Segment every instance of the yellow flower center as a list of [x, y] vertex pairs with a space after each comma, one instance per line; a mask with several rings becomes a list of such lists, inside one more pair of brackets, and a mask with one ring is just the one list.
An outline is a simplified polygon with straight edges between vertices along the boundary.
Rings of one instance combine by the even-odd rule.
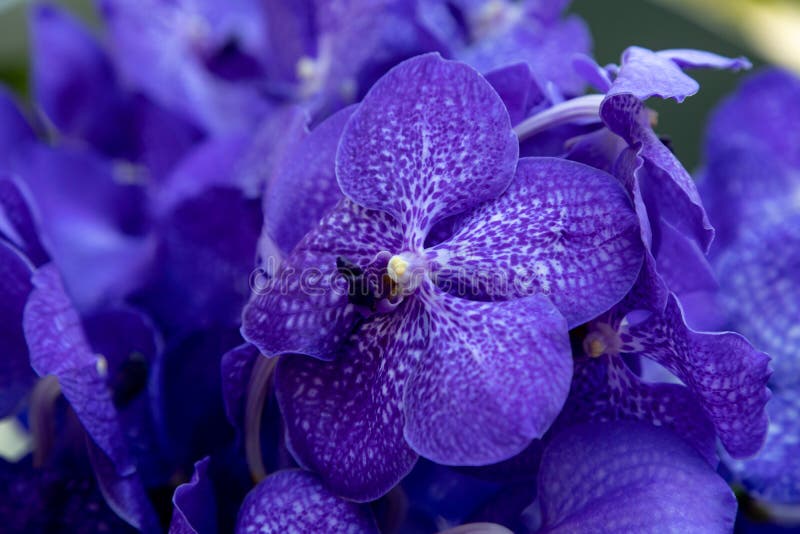
[[598, 357], [604, 353], [606, 349], [605, 343], [600, 339], [593, 339], [589, 344], [589, 356], [594, 357]]
[[387, 270], [390, 277], [395, 283], [400, 283], [403, 276], [406, 272], [409, 265], [408, 261], [399, 255], [395, 255], [388, 261]]

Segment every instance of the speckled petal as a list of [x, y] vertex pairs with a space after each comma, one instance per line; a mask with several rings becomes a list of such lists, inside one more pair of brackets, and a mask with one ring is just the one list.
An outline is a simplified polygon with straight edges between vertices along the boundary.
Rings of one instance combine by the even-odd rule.
[[333, 357], [340, 342], [346, 338], [359, 314], [348, 300], [347, 281], [337, 273], [336, 261], [340, 256], [364, 269], [380, 251], [399, 251], [402, 242], [395, 221], [385, 213], [361, 208], [346, 198], [324, 218], [320, 225], [307, 235], [263, 287], [256, 287], [254, 296], [243, 312], [243, 336], [268, 356], [285, 353], [300, 353], [327, 360]]
[[707, 251], [713, 237], [713, 229], [706, 214], [694, 181], [667, 146], [663, 144], [650, 127], [648, 113], [641, 101], [631, 94], [618, 94], [606, 97], [601, 106], [601, 117], [609, 129], [627, 141], [631, 147], [639, 147], [639, 155], [644, 161], [644, 166], [636, 175], [651, 217], [656, 221], [661, 216], [681, 231], [695, 239], [703, 251]]
[[485, 465], [505, 460], [525, 449], [533, 439], [541, 437], [559, 413], [568, 393], [572, 369], [571, 353], [566, 323], [547, 298], [539, 295], [499, 302], [476, 302], [449, 295], [432, 286], [426, 286], [424, 296], [430, 315], [431, 345], [409, 377], [403, 403], [406, 416], [405, 435], [408, 442], [420, 455], [439, 463], [454, 465]]
[[434, 248], [436, 261], [445, 268], [438, 275], [441, 281], [455, 287], [465, 285], [480, 295], [499, 300], [534, 294], [543, 294], [549, 297], [572, 327], [591, 319], [617, 303], [630, 289], [638, 276], [644, 250], [639, 233], [638, 221], [625, 192], [613, 176], [578, 163], [552, 158], [522, 158], [515, 180], [501, 198], [480, 208], [463, 222], [452, 238]]
[[174, 508], [169, 530], [169, 534], [210, 534], [218, 531], [216, 515], [216, 505], [213, 487], [208, 472], [210, 458], [206, 457], [196, 462], [191, 480], [177, 487], [173, 495], [173, 502]]
[[745, 457], [755, 454], [763, 444], [767, 429], [767, 418], [764, 407], [770, 395], [766, 385], [770, 374], [769, 357], [753, 348], [743, 336], [732, 332], [714, 333], [695, 333], [686, 324], [680, 306], [674, 294], [669, 297], [664, 314], [654, 314], [642, 322], [622, 328], [621, 335], [622, 343], [621, 352], [650, 358], [661, 364], [690, 388], [707, 416], [712, 422], [726, 450], [734, 457]]
[[336, 165], [337, 178], [343, 193], [365, 207], [386, 211], [402, 222], [405, 239], [410, 246], [419, 246], [434, 223], [442, 218], [463, 212], [499, 195], [512, 180], [518, 152], [518, 142], [512, 131], [508, 114], [502, 101], [486, 80], [471, 68], [458, 62], [446, 61], [436, 54], [427, 54], [403, 62], [380, 79], [369, 92], [346, 126], [340, 143]]
[[378, 534], [378, 529], [368, 507], [344, 500], [329, 491], [313, 474], [300, 470], [282, 470], [268, 477], [253, 489], [247, 496], [240, 510], [236, 526], [236, 534], [247, 534], [254, 532], [269, 534], [302, 534], [312, 532], [336, 534]]
[[699, 85], [694, 79], [683, 73], [679, 65], [668, 57], [644, 48], [634, 46], [626, 49], [623, 53], [619, 71], [607, 95], [630, 94], [641, 101], [654, 96], [665, 99], [672, 98], [679, 102], [699, 91]]
[[674, 532], [732, 532], [737, 506], [733, 492], [696, 451], [671, 432], [641, 423], [628, 421], [612, 423], [589, 423], [567, 429], [555, 436], [543, 453], [539, 482], [539, 497], [542, 507], [543, 533], [600, 532], [604, 533], [627, 532], [647, 533]]
[[667, 383], [646, 383], [630, 369], [618, 355], [603, 355], [596, 358], [583, 358], [576, 361], [574, 377], [569, 397], [557, 425], [569, 425], [577, 423], [629, 420], [646, 422], [658, 427], [664, 427], [674, 432], [697, 450], [714, 469], [717, 465], [716, 434], [714, 427], [698, 407], [697, 401], [689, 389], [682, 385]]
[[658, 56], [669, 59], [683, 69], [696, 68], [707, 68], [737, 71], [751, 68], [751, 64], [745, 57], [731, 58], [718, 55], [707, 51], [692, 49], [668, 49], [655, 52]]
[[727, 459], [726, 464], [732, 471], [736, 480], [744, 485], [750, 494], [769, 503], [795, 505], [800, 501], [800, 391], [795, 388], [783, 391], [777, 390], [766, 407], [770, 420], [770, 425], [765, 446], [755, 458], [740, 461]]
[[163, 343], [151, 320], [139, 311], [121, 306], [85, 314], [81, 317], [84, 331], [89, 344], [94, 352], [104, 356], [107, 370], [106, 381], [109, 387], [120, 424], [124, 430], [128, 447], [134, 459], [143, 483], [149, 486], [166, 483], [170, 476], [168, 464], [162, 453], [153, 418], [153, 408], [148, 390], [148, 384], [157, 355], [163, 350]]
[[770, 381], [783, 386], [800, 386], [800, 324], [797, 319], [800, 315], [800, 214], [786, 219], [782, 224], [753, 227], [720, 257], [717, 266], [720, 283], [720, 297], [732, 326], [750, 339], [754, 344], [772, 357], [772, 365], [775, 371]]
[[374, 316], [354, 334], [348, 346], [332, 363], [294, 355], [282, 356], [276, 371], [276, 395], [287, 426], [287, 439], [290, 450], [301, 465], [318, 473], [325, 485], [337, 494], [358, 501], [373, 500], [385, 494], [410, 471], [417, 459], [417, 454], [407, 445], [403, 435], [403, 393], [407, 376], [427, 341], [428, 317], [419, 299], [411, 298], [390, 314]]
[[335, 177], [335, 159], [340, 137], [345, 125], [356, 107], [348, 107], [338, 112], [316, 127], [306, 138], [294, 144], [278, 166], [273, 180], [269, 183], [264, 195], [265, 235], [273, 241], [284, 254], [288, 254], [307, 232], [316, 226], [325, 214], [343, 198]]
[[[654, 228], [651, 224], [647, 204], [644, 198], [640, 180], [644, 170], [644, 160], [638, 154], [638, 149], [628, 147], [621, 152], [617, 160], [613, 165], [613, 174], [619, 178], [633, 200], [633, 204], [639, 221], [641, 240], [645, 247], [644, 259], [638, 279], [631, 290], [619, 306], [626, 313], [632, 310], [651, 310], [662, 312], [666, 304], [669, 290], [663, 278], [659, 272], [657, 262], [654, 256]], [[657, 224], [656, 231], [661, 228]]]
[[640, 182], [640, 176], [643, 171], [644, 161], [637, 149], [630, 147], [624, 148], [624, 141], [607, 130], [602, 130], [586, 136], [586, 141], [591, 144], [595, 140], [601, 148], [599, 152], [602, 156], [600, 161], [596, 160], [587, 162], [591, 166], [602, 168], [598, 163], [607, 162], [609, 172], [619, 179], [627, 191], [632, 201], [639, 223], [642, 241], [650, 252], [652, 251], [653, 241], [653, 232]]
[[0, 359], [0, 419], [16, 413], [22, 400], [34, 384], [35, 375], [31, 369], [22, 323], [24, 307], [29, 294], [33, 287], [30, 280], [33, 266], [18, 252], [0, 240], [0, 337], [3, 341], [3, 355]]
[[54, 265], [48, 264], [35, 271], [33, 278], [34, 289], [25, 308], [23, 323], [30, 354], [31, 365], [39, 376], [55, 375], [58, 379], [63, 394], [92, 438], [113, 463], [119, 473], [125, 475], [132, 473], [134, 468], [112, 399], [111, 392], [106, 382], [107, 362], [93, 352], [87, 341], [81, 325], [81, 320], [65, 291], [59, 274]]

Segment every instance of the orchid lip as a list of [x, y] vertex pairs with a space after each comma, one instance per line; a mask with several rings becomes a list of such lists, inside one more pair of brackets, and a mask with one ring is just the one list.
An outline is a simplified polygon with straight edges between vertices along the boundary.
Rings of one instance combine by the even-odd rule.
[[600, 106], [606, 95], [594, 94], [571, 99], [557, 104], [522, 121], [513, 129], [520, 141], [557, 126], [570, 123], [585, 124], [600, 123]]

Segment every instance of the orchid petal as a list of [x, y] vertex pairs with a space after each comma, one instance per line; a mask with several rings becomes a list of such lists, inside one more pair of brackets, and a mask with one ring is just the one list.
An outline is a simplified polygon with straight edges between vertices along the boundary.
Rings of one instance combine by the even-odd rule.
[[505, 460], [525, 449], [533, 439], [541, 437], [556, 417], [567, 395], [572, 367], [566, 324], [563, 318], [547, 299], [539, 295], [496, 303], [476, 302], [451, 296], [432, 286], [424, 294], [429, 314], [431, 344], [410, 375], [403, 402], [406, 418], [404, 434], [412, 448], [426, 458], [448, 465], [484, 465]]
[[276, 472], [263, 481], [247, 495], [240, 511], [235, 530], [236, 534], [247, 534], [256, 530], [266, 534], [278, 534], [288, 532], [324, 532], [334, 534], [378, 534], [378, 529], [368, 507], [344, 500], [332, 493], [313, 475], [304, 471], [295, 469]]
[[367, 501], [382, 496], [410, 471], [417, 459], [417, 454], [407, 445], [403, 435], [403, 391], [413, 363], [426, 343], [426, 328], [427, 316], [418, 299], [404, 301], [392, 314], [377, 315], [362, 325], [334, 362], [321, 362], [315, 359], [293, 355], [282, 356], [276, 371], [276, 395], [287, 426], [287, 440], [290, 450], [301, 465], [317, 472], [325, 484], [337, 494], [356, 501]]
[[208, 456], [195, 463], [194, 471], [189, 482], [179, 485], [175, 490], [173, 497], [174, 509], [169, 530], [169, 534], [209, 534], [217, 531], [216, 505], [213, 488], [208, 472], [210, 461]]
[[60, 276], [54, 265], [48, 264], [35, 271], [33, 278], [34, 288], [25, 307], [23, 323], [30, 353], [31, 365], [39, 376], [54, 375], [58, 378], [62, 393], [67, 399], [89, 434], [114, 465], [119, 474], [125, 476], [135, 471], [112, 399], [111, 392], [106, 382], [107, 364], [103, 356], [95, 354], [86, 339], [79, 316], [65, 292]]
[[732, 532], [736, 511], [736, 499], [726, 484], [694, 449], [668, 430], [641, 423], [627, 421], [612, 423], [589, 423], [568, 428], [556, 435], [544, 451], [539, 479], [539, 497], [542, 508], [542, 533], [597, 532]]
[[597, 358], [586, 358], [576, 362], [575, 373], [568, 401], [560, 417], [564, 424], [573, 424], [582, 422], [623, 421], [640, 421], [669, 429], [693, 446], [706, 460], [712, 468], [716, 467], [719, 460], [716, 450], [716, 433], [714, 427], [703, 413], [697, 410], [697, 401], [689, 389], [682, 385], [669, 383], [647, 383], [633, 372], [618, 355], [603, 355]]
[[323, 359], [332, 359], [339, 345], [348, 335], [360, 313], [348, 299], [348, 282], [337, 270], [337, 258], [342, 257], [364, 270], [380, 251], [400, 251], [401, 239], [397, 232], [395, 222], [385, 213], [362, 208], [345, 198], [323, 220], [318, 227], [309, 233], [277, 270], [256, 293], [244, 310], [242, 332], [246, 340], [255, 345], [266, 355], [271, 356], [286, 353], [300, 353]]
[[723, 253], [717, 262], [720, 284], [720, 297], [731, 325], [750, 339], [756, 346], [770, 354], [775, 372], [772, 378], [773, 383], [785, 386], [800, 385], [800, 374], [797, 370], [800, 362], [800, 327], [798, 323], [800, 312], [800, 215], [786, 218], [781, 225], [769, 225], [753, 228]]
[[340, 137], [345, 125], [356, 108], [348, 107], [338, 112], [313, 129], [310, 135], [293, 145], [277, 169], [274, 178], [267, 187], [264, 199], [265, 229], [266, 236], [273, 241], [284, 254], [288, 254], [307, 232], [316, 226], [325, 214], [343, 198], [335, 176], [335, 159]]
[[464, 64], [444, 60], [436, 54], [426, 54], [402, 63], [383, 76], [372, 88], [350, 119], [342, 136], [336, 163], [337, 180], [344, 194], [364, 207], [387, 211], [401, 223], [407, 246], [419, 247], [433, 224], [443, 218], [463, 212], [499, 195], [511, 182], [518, 152], [518, 142], [512, 131], [508, 113], [498, 95], [480, 75]]
[[646, 320], [623, 328], [621, 352], [645, 356], [661, 364], [690, 388], [708, 418], [712, 421], [725, 448], [734, 457], [745, 457], [755, 454], [763, 444], [767, 429], [767, 418], [764, 407], [770, 395], [766, 385], [771, 372], [768, 367], [769, 357], [753, 348], [743, 336], [732, 332], [714, 333], [693, 332], [686, 324], [677, 298], [672, 294], [662, 315], [654, 313]]
[[445, 283], [466, 285], [486, 298], [500, 300], [541, 293], [550, 298], [572, 327], [591, 319], [617, 303], [631, 288], [639, 273], [643, 252], [636, 216], [624, 191], [613, 176], [581, 164], [553, 158], [525, 158], [520, 161], [516, 178], [507, 191], [496, 201], [484, 205], [465, 220], [451, 238], [433, 248], [436, 259], [444, 269], [436, 275]]

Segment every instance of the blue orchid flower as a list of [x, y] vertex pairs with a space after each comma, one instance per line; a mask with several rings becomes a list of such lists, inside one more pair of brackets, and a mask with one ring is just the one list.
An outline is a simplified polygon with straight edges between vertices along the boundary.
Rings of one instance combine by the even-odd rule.
[[797, 133], [796, 123], [799, 116], [800, 80], [792, 74], [778, 70], [766, 70], [751, 77], [715, 111], [708, 128], [706, 143], [706, 164], [701, 173], [700, 190], [712, 220], [719, 230], [719, 238], [712, 248], [714, 270], [719, 278], [719, 291], [707, 293], [698, 306], [702, 310], [709, 308], [719, 310], [721, 322], [749, 336], [755, 345], [772, 356], [775, 371], [769, 383], [773, 396], [767, 407], [770, 423], [765, 448], [752, 459], [725, 459], [732, 479], [743, 486], [745, 490], [779, 520], [797, 524], [792, 508], [800, 504], [800, 465], [797, 460], [800, 429], [798, 425], [800, 330], [798, 323], [800, 300], [800, 281], [798, 277], [800, 262], [800, 182], [797, 171], [800, 166], [800, 155], [791, 140]]

